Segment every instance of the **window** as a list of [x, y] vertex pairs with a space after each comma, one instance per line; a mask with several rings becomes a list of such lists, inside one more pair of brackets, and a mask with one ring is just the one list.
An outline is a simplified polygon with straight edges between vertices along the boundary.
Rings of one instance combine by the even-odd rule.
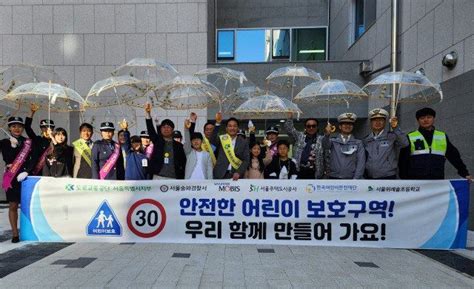
[[322, 28], [310, 29], [305, 28], [303, 29], [293, 29], [292, 56], [292, 60], [296, 61], [326, 60], [326, 28]]
[[290, 30], [288, 29], [276, 29], [272, 30], [272, 58], [275, 59], [289, 59], [290, 57]]
[[234, 58], [234, 33], [236, 33], [232, 30], [220, 30], [222, 31], [218, 31], [217, 39], [217, 59], [220, 60], [233, 60]]
[[229, 61], [241, 63], [250, 62], [291, 61], [303, 61], [326, 60], [327, 56], [327, 27], [303, 27], [305, 28], [249, 29], [231, 29], [217, 30], [217, 61]]
[[376, 0], [354, 0], [354, 6], [355, 4], [354, 13], [355, 17], [354, 22], [355, 23], [354, 40], [356, 40], [375, 22], [376, 18]]
[[236, 62], [262, 62], [267, 61], [268, 49], [267, 39], [266, 34], [266, 30], [260, 29], [253, 29], [251, 30], [237, 30], [236, 39]]

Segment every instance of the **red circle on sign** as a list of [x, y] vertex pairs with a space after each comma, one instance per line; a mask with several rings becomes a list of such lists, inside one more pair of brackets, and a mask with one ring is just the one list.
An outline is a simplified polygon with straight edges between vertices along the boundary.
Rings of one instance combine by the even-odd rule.
[[[136, 235], [143, 238], [150, 238], [155, 236], [159, 234], [163, 229], [165, 225], [166, 221], [166, 213], [163, 205], [159, 202], [155, 200], [151, 199], [143, 199], [134, 203], [130, 208], [127, 214], [127, 224], [130, 230]], [[159, 210], [161, 214], [162, 218], [161, 217], [162, 220], [160, 224], [157, 229], [151, 232], [147, 233], [145, 233], [141, 232], [134, 227], [132, 223], [132, 214], [136, 208], [143, 204], [151, 204], [157, 207]]]

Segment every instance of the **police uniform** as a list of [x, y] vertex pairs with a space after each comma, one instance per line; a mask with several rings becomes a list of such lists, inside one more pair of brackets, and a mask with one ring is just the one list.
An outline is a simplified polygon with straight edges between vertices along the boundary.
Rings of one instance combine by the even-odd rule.
[[[50, 147], [51, 139], [43, 136], [44, 135], [37, 135], [31, 127], [32, 123], [32, 118], [26, 116], [25, 123], [25, 131], [28, 137], [33, 140], [34, 145], [32, 160], [34, 163], [38, 164], [45, 151]], [[47, 127], [54, 129], [55, 125], [53, 120], [45, 119], [40, 121], [40, 128]], [[40, 176], [42, 175], [43, 167], [41, 167], [35, 175]]]
[[[17, 179], [18, 174], [25, 172], [29, 173], [31, 171], [33, 163], [32, 160], [32, 148], [26, 159], [12, 180], [11, 185], [12, 187], [6, 190], [6, 196], [8, 202], [13, 202], [20, 203], [21, 197], [21, 183], [18, 182]], [[16, 147], [12, 147], [11, 141], [7, 138], [0, 141], [0, 149], [2, 153], [5, 164], [6, 165], [14, 164], [18, 154], [22, 151], [24, 145], [27, 139], [22, 136], [16, 137], [18, 143]], [[24, 125], [22, 117], [10, 117], [7, 122], [8, 126], [15, 124], [19, 124]]]
[[[338, 179], [362, 179], [363, 177], [365, 166], [365, 154], [363, 144], [361, 140], [355, 139], [353, 135], [350, 135], [346, 137], [338, 133], [336, 137], [330, 137], [329, 135], [325, 135], [322, 142], [323, 148], [330, 151], [329, 171], [328, 176], [329, 178]], [[340, 124], [345, 123], [350, 123], [354, 124], [357, 118], [357, 116], [353, 113], [343, 113], [338, 117], [338, 121]]]
[[[389, 131], [385, 128], [377, 134], [371, 132], [363, 141], [366, 154], [366, 162], [365, 169], [366, 177], [370, 179], [396, 179], [398, 165], [398, 161], [397, 157], [400, 149], [409, 145], [406, 135], [398, 126], [393, 131]], [[379, 108], [369, 111], [369, 119], [383, 118], [387, 121], [389, 114], [386, 110]]]
[[[115, 147], [116, 142], [113, 140], [106, 140], [102, 139], [94, 142], [92, 149], [92, 179], [100, 179], [99, 173], [101, 169], [114, 152], [116, 148]], [[107, 180], [124, 180], [125, 176], [124, 161], [121, 151], [115, 164], [111, 170], [110, 170], [105, 178]], [[115, 130], [113, 123], [109, 122], [102, 122], [100, 129], [102, 131], [111, 130]]]
[[[448, 137], [445, 132], [438, 130], [433, 127], [432, 129], [425, 129], [420, 127], [416, 130], [408, 133], [409, 146], [401, 152], [399, 165], [400, 167], [400, 177], [406, 179], [445, 179], [444, 170], [446, 158], [457, 170], [458, 174], [462, 177], [466, 177], [470, 175], [465, 164], [462, 160], [459, 152], [455, 146], [450, 142]], [[436, 117], [436, 112], [430, 108], [424, 108], [416, 111], [416, 118], [418, 119], [423, 116], [430, 115]]]
[[141, 131], [139, 136], [141, 137], [139, 138], [147, 138], [149, 139], [150, 137], [147, 131], [145, 130], [143, 131]]

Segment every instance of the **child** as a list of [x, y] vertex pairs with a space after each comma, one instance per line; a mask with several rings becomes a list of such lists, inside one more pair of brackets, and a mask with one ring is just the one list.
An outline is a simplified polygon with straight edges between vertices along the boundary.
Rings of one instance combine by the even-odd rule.
[[50, 153], [46, 157], [46, 162], [43, 168], [43, 176], [60, 177], [72, 177], [73, 171], [73, 156], [74, 152], [73, 148], [67, 144], [67, 131], [63, 128], [56, 128], [53, 132], [49, 127], [47, 132], [51, 140], [51, 144], [52, 148]]
[[247, 170], [245, 173], [244, 178], [249, 179], [264, 179], [264, 172], [265, 166], [269, 164], [272, 160], [271, 153], [268, 147], [265, 145], [266, 152], [266, 156], [262, 160], [261, 151], [261, 147], [258, 142], [250, 145], [250, 157], [251, 161], [250, 162]]
[[295, 160], [288, 157], [289, 145], [288, 141], [284, 140], [280, 140], [277, 145], [278, 147], [278, 154], [274, 156], [270, 164], [265, 168], [264, 175], [265, 179], [296, 179], [297, 175], [296, 163]]
[[186, 119], [185, 128], [185, 137], [184, 150], [187, 156], [187, 160], [185, 170], [185, 179], [199, 180], [202, 179], [213, 179], [213, 168], [212, 161], [210, 155], [207, 151], [203, 151], [202, 148], [203, 137], [201, 133], [197, 132], [193, 133], [190, 137], [189, 126], [190, 128], [190, 121]]
[[126, 159], [125, 180], [146, 180], [150, 179], [148, 171], [148, 159], [146, 155], [143, 150], [141, 137], [137, 136], [132, 136], [130, 139], [130, 135], [128, 131], [124, 132], [126, 139], [125, 145], [123, 145], [126, 152], [127, 152]]

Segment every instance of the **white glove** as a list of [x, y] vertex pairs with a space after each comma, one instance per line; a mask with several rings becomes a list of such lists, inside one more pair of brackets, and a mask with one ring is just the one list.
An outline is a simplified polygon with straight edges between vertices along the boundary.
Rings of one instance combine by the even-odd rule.
[[23, 182], [21, 181], [25, 180], [28, 175], [28, 173], [27, 172], [24, 172], [20, 173], [17, 177], [17, 181], [19, 182]]
[[18, 144], [18, 140], [16, 138], [12, 137], [10, 137], [11, 146], [12, 148], [16, 148]]

